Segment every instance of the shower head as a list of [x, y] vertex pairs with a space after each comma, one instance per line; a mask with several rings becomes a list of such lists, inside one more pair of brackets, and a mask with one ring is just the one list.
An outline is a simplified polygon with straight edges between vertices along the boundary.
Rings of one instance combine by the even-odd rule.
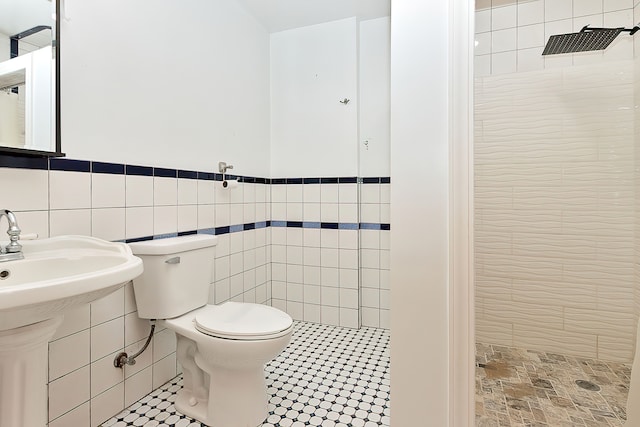
[[621, 32], [629, 32], [631, 36], [640, 29], [640, 27], [636, 26], [630, 30], [623, 27], [615, 28], [589, 28], [589, 26], [584, 26], [580, 32], [558, 35], [554, 35], [549, 38], [542, 55], [546, 55], [593, 51], [602, 50], [606, 49]]

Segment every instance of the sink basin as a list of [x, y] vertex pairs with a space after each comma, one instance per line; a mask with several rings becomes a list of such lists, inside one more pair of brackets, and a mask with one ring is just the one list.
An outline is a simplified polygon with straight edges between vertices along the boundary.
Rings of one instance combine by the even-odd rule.
[[47, 239], [22, 242], [24, 259], [0, 262], [0, 426], [23, 426], [43, 427], [47, 425], [48, 342], [60, 324], [66, 311], [76, 306], [90, 302], [107, 295], [142, 273], [143, 269], [141, 260], [133, 255], [125, 243], [113, 243], [87, 236], [61, 236]]
[[23, 246], [24, 259], [0, 263], [0, 331], [21, 327], [53, 318], [76, 306], [93, 301], [107, 295], [142, 273], [143, 269], [141, 260], [133, 255], [126, 244], [109, 242], [95, 238], [84, 236], [61, 236], [47, 239], [21, 242]]

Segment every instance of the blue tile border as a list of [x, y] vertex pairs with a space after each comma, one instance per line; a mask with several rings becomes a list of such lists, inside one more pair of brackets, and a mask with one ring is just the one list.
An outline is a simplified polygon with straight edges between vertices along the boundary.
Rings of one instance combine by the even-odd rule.
[[390, 230], [390, 224], [364, 223], [305, 222], [298, 221], [261, 221], [261, 222], [238, 224], [213, 228], [200, 229], [133, 238], [123, 240], [126, 243], [130, 243], [151, 240], [155, 240], [174, 237], [198, 234], [221, 235], [245, 231], [270, 227], [295, 228], [325, 229], [342, 230], [356, 230], [360, 229], [375, 230]]
[[133, 165], [126, 165], [125, 168], [126, 175], [141, 176], [148, 176], [152, 177], [153, 175], [153, 169], [152, 167]]
[[176, 233], [167, 233], [153, 236], [153, 240], [157, 240], [162, 239], [175, 237], [179, 236], [178, 235], [177, 231]]
[[[222, 181], [222, 174], [212, 172], [196, 171], [117, 163], [72, 159], [59, 157], [55, 158], [24, 157], [7, 154], [0, 154], [0, 168], [6, 168], [86, 172], [109, 174], [121, 174], [137, 176], [152, 176], [175, 178], [196, 179]], [[335, 184], [352, 184], [360, 182], [366, 184], [375, 183], [390, 184], [390, 177], [309, 177], [271, 178], [235, 175], [229, 174], [224, 177], [229, 180], [237, 179], [239, 182], [272, 185]]]
[[132, 243], [144, 241], [153, 240], [153, 236], [144, 236], [146, 237], [141, 237], [135, 238], [125, 239], [124, 243]]
[[390, 230], [390, 224], [386, 223], [360, 223], [359, 226], [360, 229], [371, 230], [386, 230], [384, 231]]
[[338, 182], [338, 178], [321, 178], [320, 181], [321, 184], [337, 184]]
[[158, 177], [177, 178], [177, 170], [175, 169], [158, 168], [154, 167], [153, 170], [153, 176]]
[[214, 230], [214, 234], [217, 235], [224, 234], [228, 234], [230, 231], [230, 226], [222, 226], [220, 227], [216, 227]]
[[390, 184], [390, 177], [354, 177], [318, 177], [296, 178], [271, 178], [271, 184], [279, 185], [302, 184], [355, 184], [359, 182], [366, 184]]
[[321, 228], [324, 229], [339, 229], [339, 223], [329, 222], [321, 222]]
[[379, 184], [380, 182], [380, 177], [362, 177], [360, 181], [364, 184]]
[[23, 169], [40, 170], [49, 170], [49, 158], [30, 157], [26, 157], [14, 156], [6, 154], [2, 154], [0, 157], [0, 167]]
[[358, 179], [357, 177], [341, 177], [339, 178], [338, 179], [338, 183], [341, 184], [356, 184]]
[[203, 180], [216, 180], [216, 175], [215, 173], [205, 172], [197, 172], [197, 178]]
[[86, 172], [91, 172], [91, 162], [82, 160], [78, 160], [63, 158], [51, 158], [49, 164], [49, 169], [52, 171], [63, 171]]
[[357, 223], [339, 223], [338, 226], [339, 229], [352, 230], [358, 230], [359, 226], [359, 224]]
[[91, 169], [92, 173], [113, 174], [125, 174], [125, 165], [121, 164], [110, 163], [96, 162], [91, 162]]
[[198, 172], [194, 171], [182, 170], [177, 170], [178, 178], [189, 179], [198, 179]]

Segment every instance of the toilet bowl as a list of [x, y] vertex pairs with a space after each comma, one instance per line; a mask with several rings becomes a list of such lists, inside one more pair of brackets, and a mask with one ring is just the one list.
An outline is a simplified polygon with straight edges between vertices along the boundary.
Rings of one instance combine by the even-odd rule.
[[217, 239], [212, 235], [194, 235], [158, 240], [130, 243], [132, 251], [143, 260], [144, 273], [133, 282], [139, 317], [159, 320], [159, 325], [175, 331], [177, 339], [177, 359], [183, 369], [183, 388], [179, 391], [175, 405], [178, 411], [209, 426], [218, 427], [254, 427], [260, 425], [268, 415], [268, 397], [263, 366], [278, 355], [290, 341], [293, 329], [293, 321], [289, 315], [273, 307], [251, 303], [229, 302], [218, 305], [206, 304], [213, 271], [214, 249]]
[[[177, 334], [177, 357], [183, 368], [183, 389], [179, 391], [175, 406], [178, 411], [212, 426], [258, 426], [266, 418], [268, 398], [263, 366], [278, 355], [290, 341], [293, 327], [289, 316], [277, 309], [256, 304], [228, 302], [218, 306], [208, 305], [179, 317], [162, 321], [165, 326]], [[197, 321], [203, 318], [215, 324], [215, 329], [206, 331]], [[270, 330], [253, 322], [260, 317], [272, 326]], [[224, 328], [224, 318], [229, 318], [238, 315], [230, 328]], [[243, 333], [234, 335], [236, 329], [243, 329]]]

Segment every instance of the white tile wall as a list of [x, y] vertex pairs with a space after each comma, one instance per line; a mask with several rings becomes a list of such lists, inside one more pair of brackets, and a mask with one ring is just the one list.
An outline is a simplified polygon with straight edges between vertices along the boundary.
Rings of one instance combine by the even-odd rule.
[[[360, 299], [362, 326], [389, 328], [389, 272], [390, 230], [375, 230], [361, 229], [359, 245], [360, 285], [361, 294]], [[362, 184], [360, 196], [360, 217], [362, 223], [390, 223], [390, 184]]]
[[[363, 326], [388, 327], [388, 273], [389, 231], [367, 230], [300, 228], [272, 227], [272, 277], [273, 305], [284, 310], [297, 319], [351, 327]], [[271, 217], [276, 221], [338, 222], [355, 224], [360, 222], [389, 223], [389, 184], [342, 184], [302, 184], [272, 185]], [[361, 276], [368, 278], [362, 280], [363, 291], [366, 286], [368, 299], [362, 301], [359, 290]], [[380, 271], [386, 272], [384, 281], [380, 280]], [[384, 304], [379, 303], [382, 297]], [[376, 279], [371, 281], [374, 274]]]
[[[272, 267], [273, 305], [286, 311], [296, 319], [350, 327], [359, 327], [357, 279], [358, 273], [358, 231], [347, 229], [336, 230], [332, 229], [272, 227]], [[289, 184], [284, 185], [271, 185], [271, 219], [277, 221], [296, 221], [358, 223], [358, 184]], [[355, 274], [356, 280], [354, 281], [350, 272]]]
[[[628, 362], [632, 359], [637, 315], [637, 255], [638, 245], [633, 236], [636, 223], [635, 198], [637, 175], [634, 168], [634, 61], [613, 62], [480, 78], [476, 79], [475, 198], [476, 303], [477, 337], [479, 341]], [[560, 19], [568, 13], [590, 13], [605, 6], [603, 2], [586, 2], [569, 10], [567, 1], [545, 3], [545, 13]], [[548, 10], [550, 3], [556, 4], [552, 12]]]
[[[357, 224], [359, 220], [358, 184], [338, 184], [272, 185], [241, 183], [233, 190], [224, 190], [218, 181], [79, 172], [31, 170], [0, 168], [0, 178], [17, 184], [2, 196], [3, 204], [16, 212], [24, 233], [38, 233], [41, 238], [64, 234], [86, 234], [110, 240], [119, 240], [268, 220], [325, 221]], [[215, 258], [216, 273], [209, 301], [219, 303], [229, 300], [273, 304], [304, 320], [358, 328], [362, 310], [362, 325], [388, 327], [388, 231], [372, 231], [370, 262], [359, 274], [359, 232], [355, 230], [311, 229], [272, 227], [220, 235]], [[181, 370], [176, 362], [174, 335], [167, 330], [157, 330], [152, 346], [138, 358], [135, 366], [127, 366], [124, 371], [112, 367], [113, 357], [121, 351], [136, 352], [145, 342], [149, 326], [147, 321], [138, 318], [131, 284], [103, 299], [69, 312], [50, 345], [50, 426], [96, 425], [176, 375]], [[371, 222], [388, 222], [389, 185], [366, 184], [366, 219]], [[364, 308], [358, 289], [361, 273], [366, 275], [368, 288]]]
[[541, 55], [548, 38], [552, 35], [576, 32], [586, 25], [593, 27], [604, 26], [623, 26], [630, 28], [635, 25], [633, 0], [476, 0], [476, 27], [475, 68], [476, 76], [483, 76], [535, 70], [614, 60], [633, 60], [634, 38], [622, 33], [605, 52], [590, 52], [575, 54], [552, 55], [544, 57]]
[[[166, 178], [145, 176], [0, 168], [0, 180], [15, 183], [2, 196], [2, 204], [16, 212], [23, 233], [38, 233], [41, 238], [64, 234], [78, 234], [91, 235], [109, 240], [117, 240], [269, 220], [270, 193], [264, 184], [240, 183], [232, 195], [228, 190], [222, 191], [220, 183], [206, 180]], [[50, 344], [50, 426], [97, 425], [174, 376], [179, 372], [175, 357], [175, 338], [170, 331], [157, 331], [153, 346], [139, 358], [136, 365], [122, 370], [112, 367], [113, 357], [121, 351], [135, 352], [144, 344], [148, 331], [148, 322], [137, 317], [131, 284], [100, 300], [70, 312]], [[218, 269], [215, 282], [212, 287], [211, 300], [219, 303], [229, 299], [265, 303], [270, 303], [270, 229], [263, 228], [220, 236], [216, 262]], [[239, 262], [230, 273], [229, 256], [239, 256]], [[229, 277], [240, 284], [232, 293], [229, 288]]]

